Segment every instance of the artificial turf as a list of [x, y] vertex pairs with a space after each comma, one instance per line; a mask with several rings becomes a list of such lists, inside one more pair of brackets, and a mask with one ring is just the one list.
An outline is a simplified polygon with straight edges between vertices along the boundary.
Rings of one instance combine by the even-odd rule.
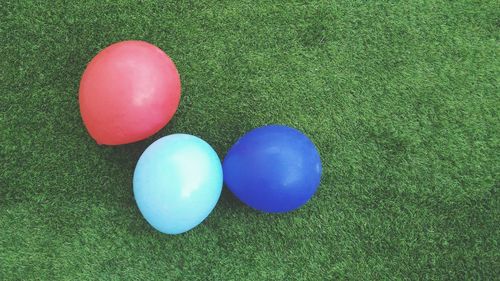
[[[497, 1], [171, 1], [3, 1], [0, 5], [0, 87], [1, 163], [0, 180], [0, 280], [326, 280], [341, 279], [358, 280], [417, 279], [440, 280], [498, 280], [500, 273], [500, 206], [499, 193], [500, 161], [499, 26], [500, 10]], [[163, 135], [182, 132], [200, 136], [214, 147], [222, 160], [229, 147], [247, 130], [270, 123], [290, 125], [303, 131], [315, 142], [321, 154], [324, 170], [321, 187], [311, 201], [298, 211], [280, 215], [263, 214], [244, 206], [225, 189], [216, 209], [200, 226], [182, 235], [170, 236], [154, 231], [141, 216], [134, 202], [131, 183], [134, 166], [144, 148]], [[88, 135], [80, 117], [78, 101], [79, 79], [89, 60], [110, 43], [128, 39], [146, 40], [165, 50], [175, 62], [181, 75], [183, 93], [177, 114], [166, 127], [147, 141], [116, 147], [98, 146]]]

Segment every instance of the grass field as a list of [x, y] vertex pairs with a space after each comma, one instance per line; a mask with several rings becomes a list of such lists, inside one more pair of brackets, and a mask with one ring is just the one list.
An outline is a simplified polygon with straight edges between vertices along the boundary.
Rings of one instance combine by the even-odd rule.
[[[500, 112], [499, 72], [500, 9], [497, 1], [309, 1], [300, 2], [258, 1], [147, 1], [3, 1], [0, 5], [0, 112], [1, 140], [0, 215], [0, 280], [403, 280], [498, 280], [500, 273], [500, 196]], [[217, 206], [205, 222], [188, 233], [172, 237], [155, 232], [141, 216], [134, 202], [131, 183], [133, 171], [140, 154], [150, 143], [164, 135], [181, 132], [198, 135], [214, 146], [222, 160], [229, 147], [246, 131], [271, 122], [289, 125], [304, 131], [316, 144], [321, 154], [324, 170], [322, 183], [314, 198], [300, 210], [282, 215], [268, 215], [251, 210], [225, 190]], [[130, 39], [144, 40], [157, 45], [173, 58], [181, 75], [183, 91], [179, 110], [168, 126], [146, 141], [119, 147], [98, 146], [88, 135], [79, 114], [78, 95], [79, 80], [87, 63], [99, 51], [113, 42]]]

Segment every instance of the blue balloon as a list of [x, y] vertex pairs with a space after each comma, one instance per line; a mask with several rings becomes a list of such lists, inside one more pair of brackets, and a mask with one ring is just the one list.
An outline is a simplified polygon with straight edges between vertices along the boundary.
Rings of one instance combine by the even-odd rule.
[[313, 196], [320, 182], [322, 169], [320, 156], [315, 146], [306, 136], [296, 129], [280, 125], [269, 125], [252, 130], [239, 139], [229, 151], [223, 162], [224, 181], [231, 191], [242, 201], [254, 209], [272, 213], [279, 213], [291, 211], [303, 205]]
[[185, 134], [174, 134], [162, 138], [151, 144], [142, 154], [136, 166], [133, 179], [133, 186], [134, 196], [140, 211], [149, 224], [162, 233], [175, 234], [186, 232], [199, 224], [208, 216], [215, 206], [220, 196], [223, 183], [222, 169], [220, 160], [211, 146], [200, 138]]

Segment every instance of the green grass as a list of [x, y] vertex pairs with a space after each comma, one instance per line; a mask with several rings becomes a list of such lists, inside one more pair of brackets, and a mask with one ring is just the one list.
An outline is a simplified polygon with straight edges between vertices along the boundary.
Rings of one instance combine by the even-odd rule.
[[[499, 184], [500, 172], [499, 9], [497, 1], [313, 1], [282, 3], [275, 1], [174, 1], [183, 3], [167, 4], [162, 1], [3, 1], [0, 6], [0, 110], [1, 147], [0, 198], [0, 280], [320, 280], [324, 279], [375, 280], [397, 279], [460, 280], [498, 280], [500, 273], [500, 215]], [[252, 128], [271, 123], [287, 124], [303, 131], [315, 142], [323, 159], [324, 172], [321, 186], [313, 199], [300, 210], [284, 215], [269, 215], [250, 210], [225, 190], [214, 212], [198, 227], [180, 236], [163, 235], [153, 230], [142, 218], [134, 202], [131, 183], [135, 162], [147, 145], [164, 135], [181, 132], [198, 135], [214, 146], [221, 158], [238, 137]], [[119, 147], [98, 146], [88, 135], [81, 120], [78, 103], [78, 82], [87, 63], [97, 52], [113, 42], [129, 39], [145, 40], [159, 46], [173, 58], [181, 75], [183, 91], [179, 110], [168, 126], [146, 141]]]

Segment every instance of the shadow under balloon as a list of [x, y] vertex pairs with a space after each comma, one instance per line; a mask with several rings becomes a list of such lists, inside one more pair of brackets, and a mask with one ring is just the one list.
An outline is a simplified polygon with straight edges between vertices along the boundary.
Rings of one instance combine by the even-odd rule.
[[220, 198], [219, 197], [218, 207], [225, 210], [236, 211], [244, 210], [247, 211], [249, 210], [256, 211], [248, 207], [233, 194], [228, 188], [225, 184], [224, 184]]

